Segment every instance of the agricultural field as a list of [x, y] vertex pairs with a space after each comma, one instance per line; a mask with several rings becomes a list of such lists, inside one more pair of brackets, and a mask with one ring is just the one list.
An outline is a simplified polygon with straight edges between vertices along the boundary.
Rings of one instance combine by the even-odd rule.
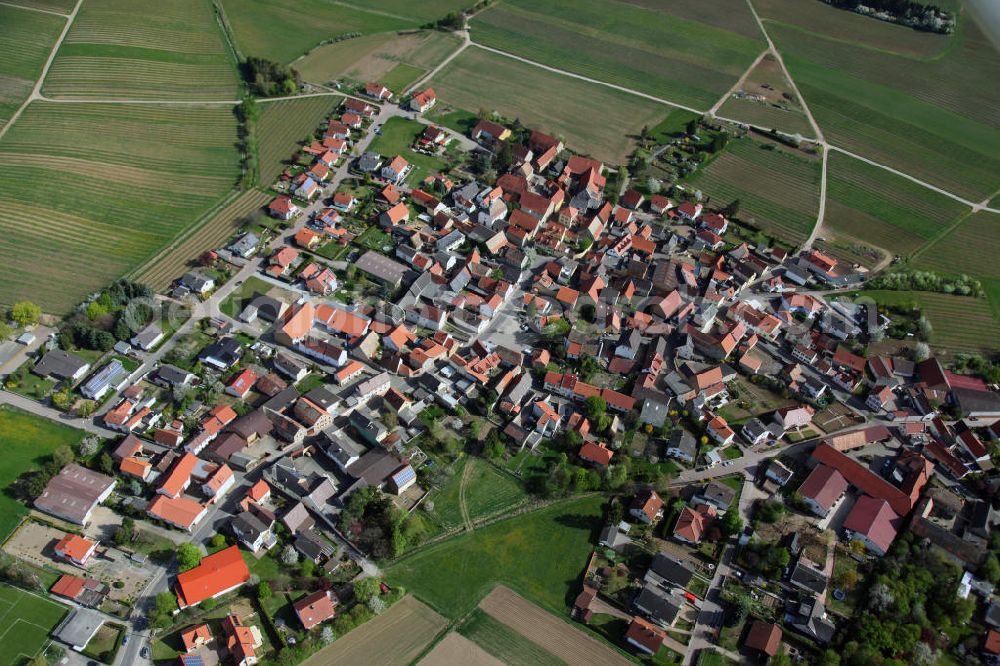
[[9, 5], [14, 5], [65, 14], [70, 14], [76, 4], [76, 0], [5, 0], [4, 4]]
[[317, 96], [267, 102], [263, 100], [260, 104], [261, 113], [256, 129], [258, 141], [260, 184], [269, 187], [278, 177], [297, 151], [302, 142], [315, 133], [324, 119], [328, 117], [341, 102], [342, 98], [338, 96]]
[[630, 660], [571, 624], [568, 618], [556, 616], [544, 610], [506, 587], [498, 586], [479, 604], [479, 608], [533, 643], [543, 643], [547, 651], [570, 666], [596, 665], [615, 666], [631, 664]]
[[953, 200], [896, 175], [833, 150], [828, 158], [827, 205], [821, 236], [827, 237], [834, 255], [871, 267], [895, 255], [908, 256], [942, 234], [957, 219], [968, 212], [968, 208]]
[[22, 473], [36, 467], [40, 467], [41, 461], [62, 445], [76, 447], [86, 434], [82, 431], [3, 405], [0, 409], [0, 434], [4, 463], [0, 468], [0, 541], [4, 540], [28, 512], [27, 507], [14, 499], [6, 490]]
[[788, 244], [798, 244], [808, 236], [816, 220], [819, 198], [820, 164], [818, 160], [804, 157], [779, 148], [766, 149], [769, 145], [746, 139], [733, 140], [724, 151], [687, 181], [685, 188], [701, 190], [712, 206], [724, 206], [735, 200], [740, 199], [739, 218], [751, 223]]
[[[948, 50], [936, 57], [920, 59], [856, 45], [783, 24], [768, 24], [768, 29], [827, 140], [846, 149], [901, 170], [976, 202], [994, 194], [999, 184], [996, 173], [1000, 172], [1000, 130], [995, 122], [1000, 113], [1000, 87], [983, 85], [983, 81], [1000, 80], [1000, 63], [990, 42], [969, 19], [963, 19]], [[817, 3], [805, 3], [841, 16], [851, 14]], [[859, 16], [854, 17], [874, 24], [888, 25]]]
[[[410, 148], [418, 137], [425, 131], [426, 126], [419, 122], [410, 120], [400, 117], [392, 117], [385, 122], [379, 135], [369, 144], [369, 149], [382, 155], [389, 159], [398, 154], [403, 156], [412, 166], [410, 174], [406, 177], [405, 181], [414, 186], [420, 183], [424, 177], [437, 173], [446, 168], [447, 164], [444, 159], [436, 156], [422, 154], [414, 152]], [[357, 242], [362, 242], [359, 236]]]
[[777, 130], [792, 134], [798, 134], [812, 138], [814, 134], [793, 90], [775, 58], [769, 54], [751, 71], [738, 91], [740, 96], [731, 96], [720, 108], [717, 115], [766, 128]]
[[[508, 118], [519, 118], [523, 124], [562, 138], [571, 148], [607, 162], [622, 163], [633, 149], [633, 137], [645, 126], [654, 126], [662, 119], [666, 111], [662, 105], [612, 89], [563, 76], [493, 53], [469, 47], [439, 72], [431, 82], [440, 100], [438, 104], [443, 112], [446, 105], [473, 112], [483, 108], [495, 111]], [[510, 81], [518, 81], [517, 95], [510, 93]], [[614, 109], [612, 122], [607, 109]]]
[[202, 0], [176, 0], [166, 3], [149, 0], [87, 0], [83, 4], [46, 77], [43, 87], [45, 96], [66, 99], [194, 100], [234, 100], [239, 98], [239, 84], [234, 59], [227, 49], [220, 26], [214, 17], [211, 4]]
[[694, 8], [695, 2], [672, 3], [669, 10], [660, 3], [613, 0], [510, 0], [497, 4], [478, 14], [471, 23], [471, 34], [474, 41], [548, 65], [686, 105], [707, 108], [726, 92], [766, 46], [756, 28], [746, 29], [746, 21], [752, 19], [747, 6], [735, 0], [712, 3], [711, 11], [726, 27], [709, 23], [704, 11]]
[[373, 663], [388, 666], [407, 666], [433, 641], [436, 636], [447, 624], [447, 620], [411, 596], [407, 596], [396, 603], [388, 610], [345, 635], [303, 662], [303, 666], [325, 666], [329, 664]]
[[323, 0], [221, 0], [227, 20], [235, 36], [237, 49], [246, 57], [260, 57], [284, 63], [289, 63], [305, 54], [325, 40], [331, 40], [350, 33], [368, 34], [394, 31], [417, 27], [422, 21], [366, 9], [360, 5], [349, 6], [345, 3], [336, 3]]
[[1000, 214], [985, 212], [979, 212], [969, 216], [956, 227], [924, 250], [914, 262], [914, 268], [935, 271], [946, 274], [965, 274], [981, 278], [1000, 278]]
[[405, 90], [401, 87], [396, 87], [385, 80], [392, 70], [401, 65], [406, 65], [421, 70], [421, 76], [436, 66], [461, 45], [461, 40], [453, 34], [439, 31], [420, 31], [416, 32], [373, 34], [320, 46], [314, 49], [305, 57], [295, 61], [294, 66], [305, 81], [323, 83], [342, 78], [363, 82], [374, 80], [380, 81], [398, 94]]
[[361, 8], [365, 8], [410, 19], [424, 23], [434, 22], [444, 17], [451, 12], [464, 10], [471, 6], [468, 0], [422, 0], [418, 3], [411, 0], [348, 0], [344, 3]]
[[0, 625], [3, 629], [0, 633], [0, 642], [4, 647], [3, 654], [0, 658], [0, 666], [15, 666], [29, 660], [40, 652], [49, 642], [48, 635], [61, 621], [68, 611], [67, 607], [43, 597], [0, 583]]
[[565, 613], [575, 593], [575, 581], [580, 577], [598, 528], [603, 500], [599, 497], [588, 497], [558, 503], [549, 507], [495, 523], [420, 550], [389, 567], [386, 574], [391, 584], [401, 584], [446, 617], [456, 619], [471, 611], [486, 594], [499, 583], [512, 587], [554, 613]]
[[50, 14], [0, 5], [0, 129], [9, 120], [29, 95], [65, 23], [65, 19]]
[[183, 274], [196, 259], [208, 249], [217, 248], [231, 236], [242, 228], [246, 220], [258, 213], [269, 200], [270, 196], [257, 190], [250, 190], [234, 196], [207, 217], [205, 223], [194, 225], [190, 233], [176, 240], [170, 247], [160, 254], [150, 263], [135, 273], [135, 278], [158, 291], [166, 290], [172, 282]]
[[500, 659], [504, 663], [510, 666], [559, 666], [566, 663], [557, 658], [540, 645], [526, 638], [510, 627], [478, 608], [459, 623], [457, 631], [489, 654]]
[[[418, 662], [418, 666], [451, 666], [455, 664], [461, 664], [465, 666], [503, 666], [504, 662], [491, 655], [478, 645], [461, 634], [451, 632], [444, 637], [425, 657]], [[508, 661], [507, 665], [513, 663]]]
[[865, 290], [863, 294], [884, 305], [916, 305], [931, 323], [933, 329], [930, 342], [932, 347], [959, 352], [1000, 352], [1000, 320], [991, 308], [990, 301], [986, 299], [927, 292]]
[[101, 104], [68, 104], [32, 102], [0, 142], [0, 260], [7, 269], [0, 287], [0, 302], [9, 303], [28, 296], [50, 313], [65, 313], [84, 297], [150, 258], [231, 191], [241, 174], [236, 146], [236, 119], [230, 108], [210, 108]]

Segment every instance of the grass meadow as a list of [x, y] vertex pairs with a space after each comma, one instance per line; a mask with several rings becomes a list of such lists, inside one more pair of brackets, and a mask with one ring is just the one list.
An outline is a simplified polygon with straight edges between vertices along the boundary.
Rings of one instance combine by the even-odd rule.
[[[968, 211], [967, 207], [951, 199], [884, 170], [835, 151], [828, 156], [827, 203], [822, 236], [832, 235], [884, 250], [890, 255], [911, 255], [926, 244], [944, 233], [948, 226]], [[870, 265], [878, 261], [861, 261]]]
[[[509, 0], [492, 6], [475, 17], [471, 23], [471, 34], [474, 41], [549, 65], [687, 105], [708, 108], [733, 84], [765, 46], [762, 37], [754, 32], [748, 36], [719, 25], [709, 25], [705, 10], [695, 8], [692, 2], [671, 3], [669, 10], [660, 3], [611, 0]], [[727, 26], [731, 24], [746, 33], [742, 22], [751, 15], [745, 3], [727, 0], [713, 3], [711, 12]]]
[[437, 173], [446, 167], [446, 163], [441, 157], [416, 153], [410, 149], [414, 142], [425, 130], [426, 126], [421, 123], [399, 117], [392, 117], [385, 122], [380, 133], [369, 146], [369, 150], [379, 153], [388, 160], [397, 155], [401, 155], [411, 164], [412, 169], [405, 179], [409, 184], [416, 186], [427, 176]]
[[28, 661], [42, 650], [48, 642], [48, 634], [57, 627], [67, 612], [68, 608], [45, 597], [38, 596], [0, 582], [0, 624], [3, 628], [0, 632], [0, 642], [4, 647], [3, 655], [0, 659], [0, 666], [16, 666]]
[[478, 458], [467, 457], [453, 466], [454, 473], [429, 499], [434, 502], [434, 513], [437, 519], [445, 529], [453, 529], [463, 526], [463, 520], [460, 503], [461, 483], [464, 469], [468, 466], [472, 466], [466, 483], [465, 500], [470, 519], [474, 521], [513, 507], [525, 499], [526, 494], [521, 482], [513, 477], [498, 470], [488, 463]]
[[45, 458], [57, 448], [64, 445], [74, 447], [86, 436], [84, 432], [2, 404], [0, 408], [0, 450], [4, 463], [0, 468], [0, 541], [4, 540], [28, 512], [27, 507], [10, 496], [9, 487], [22, 473], [30, 469], [40, 467]]
[[766, 232], [790, 244], [798, 244], [808, 236], [816, 220], [819, 198], [820, 164], [818, 160], [800, 157], [782, 149], [765, 150], [764, 144], [747, 139], [732, 141], [725, 150], [691, 178], [684, 186], [701, 190], [703, 194], [711, 198], [710, 205], [723, 206], [737, 199], [741, 200], [739, 218], [749, 221]]
[[395, 68], [405, 65], [422, 70], [422, 74], [436, 66], [461, 45], [461, 40], [453, 34], [439, 31], [421, 31], [417, 32], [373, 34], [320, 46], [314, 49], [306, 56], [295, 62], [294, 66], [306, 81], [322, 83], [342, 78], [359, 81], [380, 80], [398, 94], [403, 92], [403, 88], [397, 87], [384, 79]]
[[456, 619], [469, 613], [497, 583], [503, 583], [551, 611], [561, 615], [567, 609], [589, 555], [602, 510], [602, 498], [586, 497], [555, 504], [547, 508], [507, 519], [419, 550], [388, 568], [387, 577], [391, 584], [401, 584], [446, 617]]
[[50, 14], [0, 5], [0, 128], [7, 122], [29, 95], [53, 46], [65, 24], [65, 19]]
[[[970, 20], [964, 18], [947, 49], [939, 55], [924, 58], [895, 54], [873, 46], [865, 46], [826, 37], [808, 30], [779, 23], [768, 24], [769, 30], [801, 92], [828, 140], [837, 145], [898, 169], [977, 202], [997, 191], [1000, 168], [1000, 88], [982, 82], [1000, 80], [1000, 63], [989, 41]], [[850, 14], [818, 3], [803, 3], [844, 15]], [[896, 31], [887, 31], [883, 40], [890, 48]], [[863, 17], [854, 17], [879, 26], [895, 27]]]
[[0, 286], [0, 302], [8, 303], [30, 297], [50, 313], [65, 313], [82, 298], [149, 259], [232, 190], [240, 175], [235, 116], [230, 108], [213, 108], [32, 102], [0, 143], [0, 260], [7, 270]]
[[231, 100], [239, 98], [239, 84], [234, 60], [228, 51], [210, 3], [199, 0], [176, 0], [166, 3], [153, 0], [87, 0], [83, 4], [46, 77], [43, 90], [48, 97], [78, 99], [193, 100]]
[[415, 19], [366, 9], [371, 3], [351, 5], [329, 2], [325, 0], [223, 0], [222, 4], [240, 51], [245, 57], [260, 57], [284, 63], [291, 62], [322, 42], [350, 33], [368, 34], [394, 31], [416, 27], [422, 22]]
[[[645, 126], [654, 126], [665, 116], [668, 109], [657, 103], [598, 85], [567, 77], [493, 53], [472, 47], [462, 52], [435, 76], [431, 83], [442, 103], [474, 113], [482, 108], [495, 111], [508, 118], [518, 118], [526, 125], [561, 137], [573, 149], [607, 162], [622, 163], [632, 149], [634, 136]], [[509, 84], [517, 81], [517, 92], [513, 94]]]
[[260, 103], [261, 115], [256, 128], [258, 141], [260, 184], [267, 187], [274, 182], [297, 151], [302, 142], [315, 133], [324, 119], [330, 115], [343, 99], [338, 96], [320, 96]]

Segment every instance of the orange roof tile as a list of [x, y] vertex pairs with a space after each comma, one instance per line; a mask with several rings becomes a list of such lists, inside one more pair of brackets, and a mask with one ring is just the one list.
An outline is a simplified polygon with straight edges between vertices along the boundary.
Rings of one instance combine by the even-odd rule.
[[55, 545], [55, 552], [63, 556], [76, 561], [83, 561], [98, 543], [75, 534], [67, 534]]
[[193, 605], [233, 588], [249, 580], [250, 573], [238, 547], [232, 546], [204, 558], [199, 566], [177, 576], [176, 590], [181, 607]]

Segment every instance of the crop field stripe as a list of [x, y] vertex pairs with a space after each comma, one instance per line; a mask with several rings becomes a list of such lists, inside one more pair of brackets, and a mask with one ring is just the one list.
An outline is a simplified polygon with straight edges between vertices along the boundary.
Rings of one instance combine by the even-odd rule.
[[256, 129], [258, 137], [261, 185], [268, 186], [275, 180], [284, 168], [283, 161], [289, 159], [304, 139], [315, 132], [323, 120], [341, 103], [343, 98], [334, 96], [282, 100], [262, 104], [262, 113]]
[[964, 219], [946, 234], [923, 250], [914, 262], [916, 268], [931, 270], [947, 274], [963, 273], [982, 278], [1000, 278], [1000, 229], [1000, 214], [980, 211]]

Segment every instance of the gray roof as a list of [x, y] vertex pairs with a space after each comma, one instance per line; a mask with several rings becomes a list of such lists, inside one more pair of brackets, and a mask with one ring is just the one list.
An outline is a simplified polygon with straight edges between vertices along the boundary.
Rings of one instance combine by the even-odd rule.
[[649, 567], [649, 571], [670, 583], [682, 588], [686, 588], [693, 576], [694, 572], [689, 567], [679, 560], [673, 559], [661, 553], [655, 556]]
[[195, 376], [192, 373], [172, 365], [166, 364], [162, 364], [155, 372], [157, 379], [170, 385], [187, 382]]
[[145, 349], [152, 345], [157, 339], [163, 335], [162, 329], [157, 322], [152, 322], [141, 331], [131, 338], [131, 343], [143, 349]]
[[649, 424], [658, 427], [663, 425], [667, 416], [668, 411], [666, 402], [661, 401], [648, 396], [644, 401], [642, 409], [638, 420], [642, 423]]
[[214, 283], [213, 279], [196, 272], [191, 272], [185, 273], [180, 282], [183, 285], [194, 291], [200, 292], [210, 284]]
[[721, 507], [728, 507], [732, 502], [737, 492], [729, 486], [723, 483], [715, 481], [710, 481], [698, 495]]
[[686, 430], [678, 428], [673, 431], [668, 441], [668, 448], [675, 448], [692, 457], [697, 453], [697, 444], [693, 435]]
[[381, 158], [379, 154], [371, 151], [367, 151], [359, 158], [358, 165], [360, 170], [368, 172], [376, 170], [381, 162]]
[[57, 639], [68, 645], [81, 648], [87, 644], [105, 622], [104, 616], [96, 610], [86, 609], [74, 609], [64, 622], [53, 632]]
[[252, 233], [247, 233], [243, 235], [236, 241], [230, 245], [228, 249], [232, 252], [242, 257], [247, 255], [254, 250], [259, 242], [258, 236]]
[[234, 531], [243, 539], [249, 542], [253, 542], [261, 535], [267, 532], [269, 528], [260, 518], [249, 511], [243, 511], [232, 519], [231, 524]]
[[119, 382], [128, 374], [121, 362], [116, 357], [88, 379], [81, 389], [84, 395], [95, 395], [106, 387], [115, 385]]
[[633, 606], [654, 622], [658, 624], [668, 625], [672, 624], [680, 609], [680, 605], [675, 599], [664, 594], [654, 586], [646, 585], [633, 602]]
[[407, 267], [379, 253], [369, 250], [358, 259], [355, 264], [359, 270], [385, 282], [396, 284], [400, 282], [407, 271]]
[[78, 372], [90, 366], [88, 362], [61, 349], [55, 349], [46, 353], [32, 371], [36, 374], [43, 377], [56, 377], [62, 379], [73, 377]]
[[828, 582], [826, 575], [812, 563], [800, 557], [792, 571], [790, 577], [790, 581], [794, 584], [820, 594], [825, 590]]

